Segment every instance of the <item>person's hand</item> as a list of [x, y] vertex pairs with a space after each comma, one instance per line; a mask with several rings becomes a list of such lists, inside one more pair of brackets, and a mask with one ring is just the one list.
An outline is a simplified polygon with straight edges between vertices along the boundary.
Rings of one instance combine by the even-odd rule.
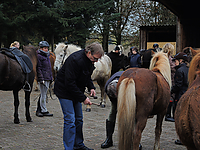
[[96, 96], [96, 93], [94, 89], [91, 89], [90, 92], [90, 96], [92, 97]]
[[88, 97], [87, 97], [83, 103], [86, 105], [92, 105], [92, 103]]

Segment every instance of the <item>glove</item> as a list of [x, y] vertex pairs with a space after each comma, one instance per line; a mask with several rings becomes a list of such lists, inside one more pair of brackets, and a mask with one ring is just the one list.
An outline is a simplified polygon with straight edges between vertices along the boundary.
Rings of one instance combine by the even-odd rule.
[[43, 80], [44, 81], [40, 81], [40, 84], [45, 84], [45, 81]]

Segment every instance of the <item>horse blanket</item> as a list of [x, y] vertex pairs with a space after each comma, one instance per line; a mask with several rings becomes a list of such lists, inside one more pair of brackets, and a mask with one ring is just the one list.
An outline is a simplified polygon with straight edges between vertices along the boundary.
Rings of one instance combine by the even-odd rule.
[[22, 68], [23, 72], [25, 73], [29, 73], [33, 70], [33, 66], [31, 61], [29, 57], [25, 54], [16, 48], [14, 47], [8, 49], [6, 48], [2, 48], [0, 49], [0, 53], [2, 53], [8, 56], [8, 57], [15, 58], [18, 62]]

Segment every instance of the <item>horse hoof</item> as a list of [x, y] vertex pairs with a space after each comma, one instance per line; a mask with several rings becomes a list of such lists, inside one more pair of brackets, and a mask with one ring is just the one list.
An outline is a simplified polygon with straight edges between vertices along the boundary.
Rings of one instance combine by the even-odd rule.
[[105, 108], [107, 106], [105, 104], [101, 104], [101, 108]]
[[33, 122], [32, 119], [27, 119], [27, 122]]
[[14, 123], [17, 124], [21, 123], [20, 122], [19, 119], [14, 119]]
[[91, 109], [90, 108], [86, 108], [86, 112], [91, 112]]

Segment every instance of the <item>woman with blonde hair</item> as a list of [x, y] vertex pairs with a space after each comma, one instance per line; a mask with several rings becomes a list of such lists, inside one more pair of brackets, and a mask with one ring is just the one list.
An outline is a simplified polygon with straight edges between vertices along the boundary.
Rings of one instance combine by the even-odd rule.
[[20, 45], [18, 41], [13, 41], [15, 42], [11, 43], [10, 48], [15, 47], [19, 49]]
[[[174, 46], [170, 43], [166, 43], [163, 47], [163, 49], [162, 47], [163, 52], [167, 53], [170, 52], [169, 60], [171, 69], [171, 75], [172, 85], [174, 85], [174, 76], [176, 71], [175, 66], [175, 62], [172, 61], [172, 57], [171, 55], [173, 54], [174, 50]], [[174, 122], [174, 117], [175, 116], [171, 117], [171, 110], [173, 106], [173, 97], [175, 96], [171, 95], [170, 102], [168, 106], [167, 112], [165, 117], [165, 121], [169, 121]], [[173, 110], [174, 111], [174, 107]], [[174, 112], [172, 113], [174, 114]]]

